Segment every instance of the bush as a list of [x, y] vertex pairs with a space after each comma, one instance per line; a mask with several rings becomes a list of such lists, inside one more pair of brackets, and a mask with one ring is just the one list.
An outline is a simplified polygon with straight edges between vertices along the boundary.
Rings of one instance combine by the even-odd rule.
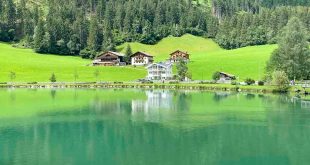
[[231, 85], [239, 85], [239, 83], [235, 81], [233, 81], [232, 80]]
[[264, 86], [265, 84], [265, 82], [263, 81], [258, 81], [258, 85], [260, 86]]
[[30, 82], [26, 83], [31, 85], [32, 84], [38, 84], [38, 82]]
[[123, 82], [119, 82], [116, 81], [112, 83], [116, 84], [123, 84]]
[[53, 82], [53, 83], [57, 81], [56, 78], [55, 74], [53, 72], [49, 80], [51, 81], [49, 82]]
[[212, 78], [213, 80], [218, 81], [220, 78], [220, 72], [216, 71], [218, 72], [214, 72]]
[[169, 84], [179, 84], [179, 81], [170, 81]]
[[276, 92], [287, 92], [289, 88], [289, 80], [287, 74], [283, 71], [275, 71], [274, 73], [273, 71], [272, 78], [272, 84], [276, 86], [277, 86]]
[[251, 85], [255, 84], [255, 80], [251, 79], [252, 78], [247, 78], [245, 81], [245, 82], [247, 85]]
[[85, 59], [91, 59], [95, 58], [96, 54], [96, 52], [91, 50], [87, 48], [80, 51], [80, 56]]

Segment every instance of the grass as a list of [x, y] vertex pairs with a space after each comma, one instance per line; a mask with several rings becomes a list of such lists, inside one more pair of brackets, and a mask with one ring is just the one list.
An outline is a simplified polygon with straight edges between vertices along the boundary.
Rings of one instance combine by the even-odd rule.
[[[232, 50], [225, 50], [219, 47], [213, 40], [200, 37], [196, 37], [191, 35], [185, 35], [181, 37], [167, 37], [155, 45], [146, 45], [138, 43], [129, 43], [134, 51], [143, 51], [151, 54], [155, 56], [155, 61], [163, 61], [169, 58], [170, 53], [178, 49], [188, 51], [191, 55], [190, 70], [195, 80], [208, 79], [212, 79], [212, 74], [216, 71], [224, 71], [239, 76], [240, 80], [251, 78], [258, 80], [263, 77], [265, 65], [276, 45], [269, 45], [248, 47]], [[86, 66], [92, 62], [79, 57], [65, 56], [47, 55], [35, 54], [32, 50], [13, 48], [11, 45], [0, 43], [0, 82], [10, 82], [9, 74], [11, 71], [16, 73], [16, 82], [44, 82], [48, 81], [52, 73], [55, 73], [57, 81], [74, 81], [74, 72], [78, 72], [78, 81], [85, 81], [89, 82], [93, 81], [97, 81], [94, 74], [97, 69], [101, 72], [98, 81], [129, 81], [146, 77], [146, 70], [142, 67], [96, 67]], [[128, 42], [116, 48], [120, 51], [124, 52]]]
[[0, 43], [0, 82], [6, 82], [10, 81], [9, 74], [11, 71], [16, 73], [16, 82], [31, 82], [35, 81], [42, 82], [48, 82], [52, 73], [55, 73], [57, 81], [69, 81], [73, 82], [75, 80], [74, 73], [77, 72], [79, 77], [77, 81], [96, 81], [97, 79], [94, 73], [98, 69], [100, 73], [98, 80], [103, 81], [126, 81], [138, 79], [145, 76], [146, 72], [144, 68], [124, 67], [93, 67], [86, 65], [91, 64], [91, 60], [86, 60], [79, 57], [66, 56], [46, 55], [36, 54], [31, 50], [27, 49], [23, 49], [13, 48], [11, 45]]
[[[253, 46], [232, 50], [225, 50], [219, 47], [215, 42], [210, 39], [207, 39], [190, 35], [185, 35], [179, 38], [175, 37], [169, 37], [163, 40], [155, 45], [146, 45], [139, 43], [130, 43], [133, 51], [143, 51], [151, 54], [155, 56], [155, 61], [163, 61], [169, 58], [169, 54], [174, 51], [178, 49], [182, 50], [187, 51], [191, 54], [191, 61], [189, 65], [190, 70], [195, 80], [207, 79], [211, 79], [214, 72], [218, 71], [222, 71], [227, 72], [233, 74], [237, 76], [242, 80], [248, 78], [252, 78], [257, 80], [262, 79], [265, 71], [266, 63], [269, 59], [272, 52], [278, 46], [274, 45]], [[124, 52], [128, 44], [127, 43], [119, 47], [119, 50]]]

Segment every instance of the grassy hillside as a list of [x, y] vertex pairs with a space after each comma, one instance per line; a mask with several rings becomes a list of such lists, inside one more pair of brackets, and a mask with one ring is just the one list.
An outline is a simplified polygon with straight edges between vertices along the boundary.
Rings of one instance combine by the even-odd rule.
[[46, 55], [36, 54], [31, 50], [27, 49], [23, 49], [13, 48], [11, 45], [0, 43], [0, 82], [6, 82], [10, 81], [8, 73], [12, 71], [16, 73], [16, 81], [23, 82], [32, 82], [34, 81], [45, 82], [49, 81], [49, 79], [52, 73], [55, 73], [57, 81], [74, 81], [74, 76], [75, 70], [79, 76], [78, 81], [96, 81], [94, 73], [97, 69], [101, 72], [98, 80], [105, 81], [115, 81], [113, 80], [125, 81], [134, 80], [145, 76], [146, 72], [144, 68], [122, 67], [92, 67], [87, 65], [91, 63], [91, 60], [85, 60], [78, 57], [64, 56]]
[[[214, 42], [210, 39], [205, 39], [200, 37], [196, 37], [191, 35], [185, 35], [179, 38], [175, 37], [169, 37], [163, 40], [155, 45], [146, 45], [138, 43], [129, 43], [134, 51], [143, 51], [151, 54], [155, 56], [155, 61], [162, 61], [168, 59], [170, 53], [178, 49], [185, 51], [188, 51], [191, 55], [190, 69], [193, 75], [193, 79], [211, 79], [212, 75], [215, 71], [224, 71], [233, 74], [240, 77], [240, 79], [251, 78], [258, 79], [262, 78], [264, 73], [266, 64], [272, 52], [276, 47], [276, 45], [255, 46], [243, 48], [232, 50], [225, 50], [221, 48]], [[126, 47], [129, 44], [127, 43], [119, 47], [119, 50], [124, 52]]]
[[[186, 35], [182, 37], [169, 37], [154, 45], [146, 45], [138, 43], [130, 43], [133, 51], [143, 51], [155, 55], [155, 61], [162, 61], [168, 59], [171, 52], [177, 49], [188, 51], [191, 55], [191, 61], [189, 65], [194, 79], [211, 79], [212, 75], [215, 71], [224, 71], [239, 76], [241, 80], [248, 77], [256, 79], [260, 79], [263, 75], [266, 62], [269, 58], [271, 53], [277, 46], [271, 45], [249, 47], [233, 50], [226, 50], [222, 49], [212, 40], [190, 35]], [[76, 70], [79, 76], [78, 81], [97, 81], [93, 73], [98, 69], [100, 73], [99, 81], [125, 81], [134, 80], [145, 77], [147, 71], [142, 67], [95, 67], [87, 66], [92, 61], [79, 58], [81, 57], [61, 56], [36, 54], [32, 50], [13, 48], [11, 45], [0, 43], [0, 82], [6, 82], [10, 81], [8, 73], [12, 71], [16, 73], [16, 81], [23, 82], [30, 82], [34, 81], [43, 82], [49, 81], [50, 75], [55, 72], [58, 81], [74, 81], [74, 74]], [[126, 43], [118, 47], [118, 50], [125, 52]]]

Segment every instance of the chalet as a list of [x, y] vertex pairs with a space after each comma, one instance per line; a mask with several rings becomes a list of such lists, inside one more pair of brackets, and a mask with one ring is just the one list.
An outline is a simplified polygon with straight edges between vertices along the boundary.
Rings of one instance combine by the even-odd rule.
[[153, 56], [143, 52], [138, 51], [140, 52], [137, 52], [132, 55], [131, 56], [131, 65], [140, 66], [148, 65], [153, 63]]
[[111, 51], [109, 51], [104, 53], [103, 53], [98, 56], [93, 62], [93, 65], [96, 66], [115, 66], [126, 65], [126, 63], [124, 61], [124, 54], [119, 53]]
[[187, 52], [183, 52], [183, 51], [178, 50], [170, 54], [170, 61], [173, 63], [178, 62], [178, 60], [182, 59], [188, 61], [190, 60], [189, 55]]
[[218, 73], [220, 74], [220, 78], [219, 81], [229, 81], [237, 79], [236, 78], [234, 75], [223, 72]]
[[159, 63], [154, 63], [147, 66], [148, 74], [147, 79], [150, 80], [171, 80], [173, 77], [172, 68], [172, 64], [169, 62], [161, 62]]

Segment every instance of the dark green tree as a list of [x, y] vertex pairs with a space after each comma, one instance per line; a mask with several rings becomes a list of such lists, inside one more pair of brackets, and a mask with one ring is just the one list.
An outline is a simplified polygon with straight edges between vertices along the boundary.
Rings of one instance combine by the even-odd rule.
[[186, 77], [189, 73], [189, 68], [188, 70], [187, 62], [185, 60], [181, 59], [179, 59], [176, 66], [177, 70], [177, 74], [178, 78], [180, 81], [184, 81]]
[[283, 30], [279, 37], [278, 45], [279, 43], [279, 48], [274, 51], [267, 66], [267, 72], [272, 73], [277, 70], [282, 70], [287, 74], [289, 79], [310, 79], [310, 57], [309, 44], [307, 40], [307, 33], [305, 28], [298, 18], [294, 17], [289, 21], [287, 25]]
[[128, 44], [126, 48], [125, 55], [125, 61], [128, 65], [131, 61], [130, 56], [133, 54], [130, 44]]
[[38, 23], [34, 31], [34, 46], [33, 46], [35, 51], [39, 53], [42, 53], [46, 51], [47, 50], [43, 50], [47, 47], [44, 47], [42, 41], [43, 43], [45, 33], [44, 28], [44, 23], [42, 19], [39, 19]]
[[53, 83], [57, 81], [56, 76], [53, 72], [49, 80], [51, 80], [49, 81]]
[[96, 16], [92, 16], [91, 19], [90, 24], [89, 35], [87, 44], [90, 49], [95, 51], [99, 51], [100, 49], [101, 44], [100, 41], [100, 33], [101, 35], [100, 31], [98, 21]]

